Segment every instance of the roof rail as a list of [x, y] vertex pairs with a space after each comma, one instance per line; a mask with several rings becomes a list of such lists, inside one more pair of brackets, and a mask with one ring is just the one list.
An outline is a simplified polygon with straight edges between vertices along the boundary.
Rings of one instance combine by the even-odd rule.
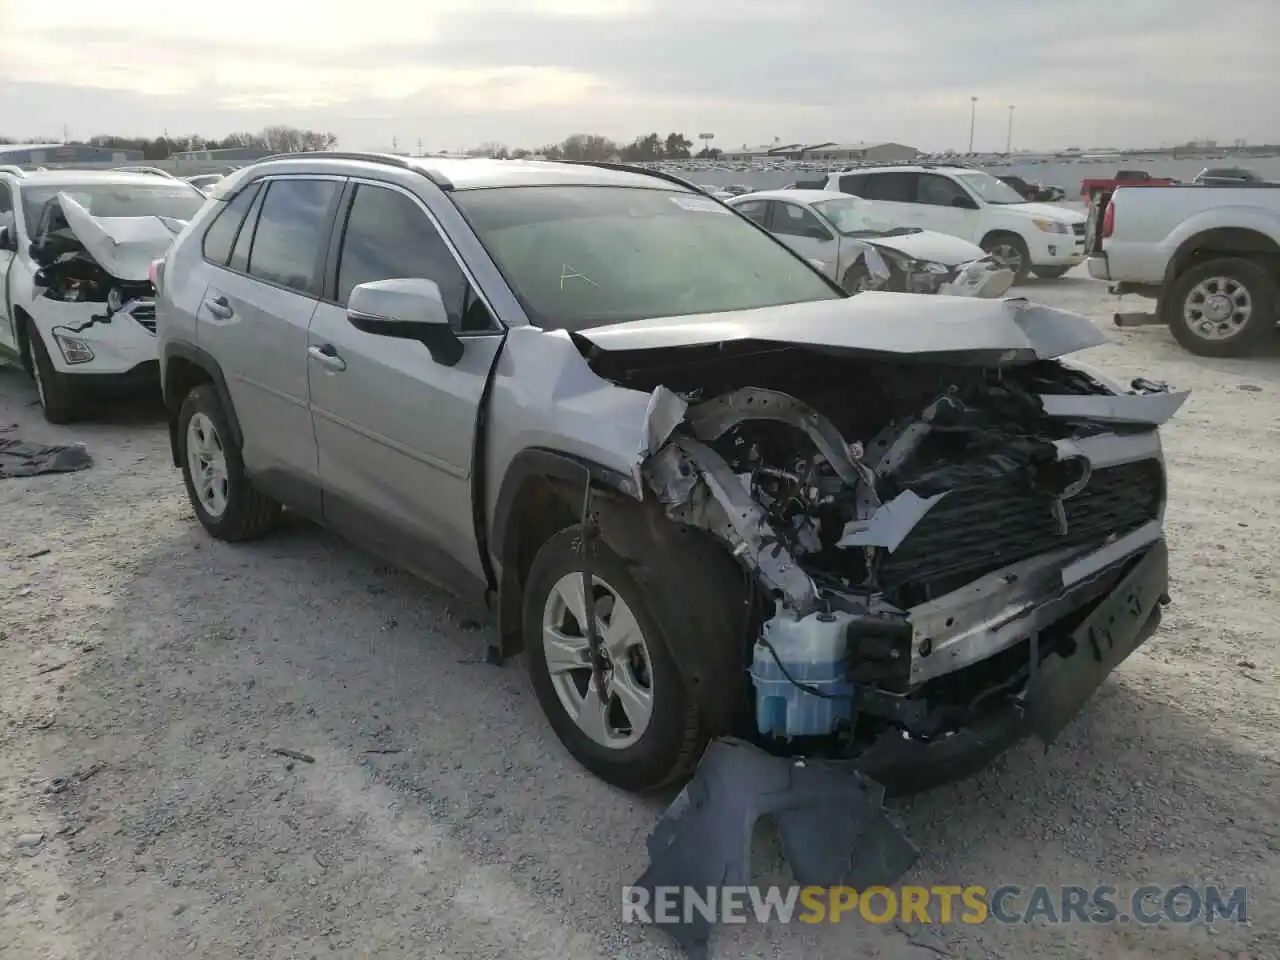
[[438, 172], [412, 163], [406, 158], [392, 154], [373, 152], [347, 151], [298, 151], [271, 155], [258, 159], [255, 163], [292, 159], [316, 159], [347, 160], [379, 163], [421, 173], [442, 190], [453, 190], [453, 184], [448, 178]]
[[606, 169], [642, 174], [686, 187], [695, 192], [705, 195], [710, 196], [707, 192], [695, 183], [662, 170], [649, 168], [621, 162], [584, 160], [561, 161], [562, 163], [591, 166]]
[[26, 172], [22, 167], [15, 165], [7, 165], [0, 165], [0, 173], [7, 173], [19, 178], [22, 178], [26, 176]]
[[164, 177], [171, 179], [177, 179], [175, 176], [167, 171], [157, 167], [144, 165], [125, 165], [112, 168], [113, 171], [122, 172], [131, 172]]

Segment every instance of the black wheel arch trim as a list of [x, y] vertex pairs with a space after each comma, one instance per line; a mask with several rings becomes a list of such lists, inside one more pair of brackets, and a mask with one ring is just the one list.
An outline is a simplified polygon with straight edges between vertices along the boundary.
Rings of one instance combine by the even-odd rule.
[[174, 466], [181, 467], [181, 462], [179, 454], [177, 412], [182, 398], [170, 398], [172, 381], [169, 372], [170, 362], [175, 359], [185, 360], [205, 371], [210, 377], [220, 400], [232, 434], [231, 440], [238, 450], [242, 447], [243, 435], [224, 374], [218, 362], [210, 353], [195, 345], [179, 341], [166, 344], [163, 351], [161, 372], [165, 404], [169, 412], [169, 439]]

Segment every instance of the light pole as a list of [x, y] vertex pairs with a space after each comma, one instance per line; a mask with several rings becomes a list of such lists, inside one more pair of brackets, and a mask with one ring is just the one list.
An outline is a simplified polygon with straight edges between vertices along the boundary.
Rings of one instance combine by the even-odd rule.
[[1015, 105], [1009, 105], [1008, 108], [1009, 113], [1008, 124], [1007, 142], [1006, 147], [1006, 155], [1011, 155], [1012, 131]]
[[968, 153], [972, 156], [974, 143], [974, 133], [976, 117], [976, 105], [979, 98], [976, 96], [971, 96], [971, 115]]

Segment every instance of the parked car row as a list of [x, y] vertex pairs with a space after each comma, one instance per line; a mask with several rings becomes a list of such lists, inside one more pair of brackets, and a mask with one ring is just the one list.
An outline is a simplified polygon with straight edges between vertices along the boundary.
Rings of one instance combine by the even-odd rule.
[[[648, 789], [688, 776], [712, 737], [741, 736], [784, 753], [850, 757], [893, 792], [913, 791], [969, 773], [1025, 735], [1052, 741], [1110, 671], [1156, 630], [1169, 584], [1163, 533], [1165, 478], [1158, 428], [1184, 400], [1158, 387], [1125, 387], [1064, 356], [1103, 341], [1089, 319], [1022, 300], [845, 291], [832, 270], [770, 235], [795, 204], [862, 252], [944, 265], [957, 259], [923, 231], [881, 235], [855, 198], [801, 195], [725, 205], [672, 176], [607, 165], [309, 154], [265, 160], [220, 180], [207, 201], [191, 186], [133, 173], [76, 182], [9, 177], [20, 216], [5, 228], [6, 273], [33, 271], [3, 323], [5, 353], [40, 376], [92, 361], [126, 328], [153, 332], [134, 307], [136, 266], [178, 221], [186, 225], [148, 273], [155, 304], [152, 358], [168, 413], [171, 453], [199, 522], [213, 538], [240, 542], [269, 534], [285, 506], [497, 612], [488, 654], [494, 663], [523, 650], [535, 693], [560, 741], [588, 770], [626, 789]], [[29, 312], [39, 299], [90, 314], [53, 325]]]

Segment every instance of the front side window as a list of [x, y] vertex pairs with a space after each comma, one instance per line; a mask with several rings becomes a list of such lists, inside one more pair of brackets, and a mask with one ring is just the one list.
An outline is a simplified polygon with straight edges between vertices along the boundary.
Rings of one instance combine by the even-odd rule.
[[357, 186], [347, 218], [339, 255], [336, 301], [345, 306], [354, 287], [360, 284], [390, 279], [417, 278], [434, 281], [439, 287], [451, 324], [455, 329], [478, 330], [491, 325], [479, 302], [471, 299], [469, 281], [452, 253], [427, 215], [410, 197], [395, 190], [362, 184]]
[[319, 295], [318, 270], [321, 251], [327, 246], [332, 209], [339, 191], [338, 182], [298, 178], [276, 180], [268, 184], [256, 225], [249, 254], [248, 273], [254, 277], [314, 296]]
[[923, 204], [943, 206], [953, 206], [957, 199], [967, 203], [969, 199], [958, 184], [946, 177], [934, 174], [920, 174], [917, 180], [917, 201]]
[[814, 239], [821, 235], [829, 239], [830, 233], [812, 213], [804, 208], [795, 204], [780, 202], [776, 204], [772, 227], [773, 232], [784, 235]]
[[147, 178], [138, 178], [144, 182], [122, 184], [105, 183], [28, 186], [21, 188], [27, 234], [34, 237], [38, 228], [40, 215], [46, 204], [60, 193], [65, 192], [91, 215], [99, 218], [155, 216], [185, 221], [192, 219], [207, 200], [203, 194], [189, 185], [156, 178], [154, 183]]
[[704, 314], [842, 297], [818, 272], [779, 243], [715, 201], [692, 193], [635, 187], [595, 186], [524, 186], [461, 191], [450, 194], [516, 293], [533, 323], [545, 328], [584, 329], [598, 325], [647, 318]]
[[971, 171], [955, 175], [956, 179], [964, 184], [970, 190], [988, 204], [1018, 204], [1026, 202], [1019, 193], [1007, 184], [993, 176], [981, 171]]

